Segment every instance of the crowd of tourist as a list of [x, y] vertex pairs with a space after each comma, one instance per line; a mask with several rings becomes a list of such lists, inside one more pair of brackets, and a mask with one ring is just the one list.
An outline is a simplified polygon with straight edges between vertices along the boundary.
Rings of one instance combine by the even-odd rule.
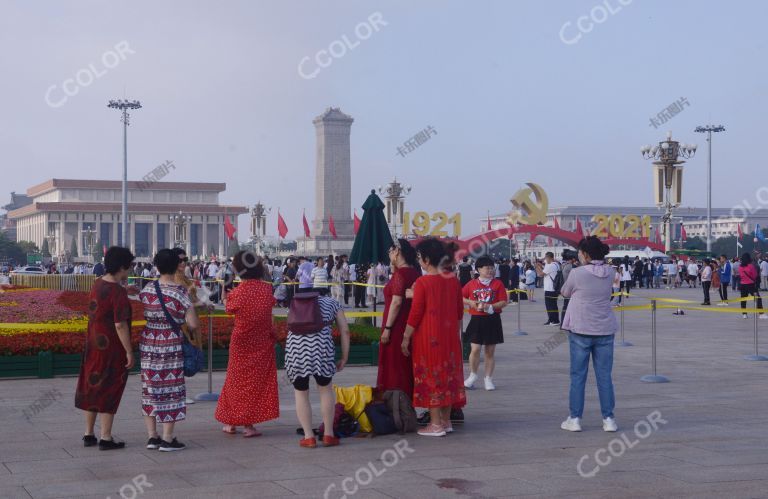
[[[285, 345], [286, 374], [293, 386], [302, 447], [318, 446], [308, 391], [311, 377], [317, 385], [324, 428], [333, 428], [335, 397], [331, 380], [348, 362], [350, 337], [343, 306], [364, 307], [369, 300], [383, 303], [376, 393], [402, 391], [413, 406], [426, 409], [418, 419], [422, 436], [439, 437], [453, 432], [453, 424], [464, 422], [465, 390], [476, 388], [481, 354], [484, 358], [483, 388], [494, 391], [495, 346], [504, 342], [500, 315], [507, 306], [534, 299], [536, 284], [544, 288], [546, 323], [568, 331], [570, 359], [569, 415], [560, 427], [569, 431], [580, 431], [588, 366], [592, 359], [605, 431], [616, 431], [612, 378], [613, 337], [617, 329], [613, 308], [623, 298], [612, 293], [640, 288], [702, 286], [704, 305], [709, 305], [712, 287], [717, 288], [722, 302], [727, 305], [729, 286], [744, 297], [753, 296], [762, 309], [759, 287], [768, 279], [768, 261], [745, 254], [736, 262], [725, 258], [696, 260], [607, 259], [608, 247], [593, 235], [580, 241], [576, 251], [566, 250], [559, 262], [551, 252], [541, 261], [498, 260], [485, 257], [454, 262], [455, 244], [426, 237], [415, 246], [401, 238], [389, 249], [390, 266], [349, 264], [346, 254], [311, 260], [300, 256], [281, 262], [241, 251], [229, 260], [191, 263], [182, 249], [162, 249], [154, 257], [152, 265], [136, 264], [129, 249], [114, 247], [105, 252], [102, 275], [91, 288], [86, 346], [74, 404], [85, 412], [84, 445], [111, 451], [126, 445], [112, 437], [112, 423], [128, 379], [128, 371], [139, 361], [141, 369], [141, 409], [148, 435], [147, 448], [167, 452], [186, 448], [175, 435], [175, 425], [186, 418], [187, 399], [184, 372], [183, 338], [199, 345], [197, 306], [211, 305], [199, 281], [215, 281], [228, 313], [234, 316], [227, 373], [215, 414], [225, 434], [241, 433], [247, 438], [262, 435], [255, 425], [280, 417], [272, 310], [277, 304], [297, 308], [314, 302], [319, 312], [309, 326], [290, 325]], [[144, 307], [145, 325], [142, 330], [138, 361], [130, 347], [130, 304], [125, 282], [131, 274], [142, 279], [138, 297]], [[469, 373], [464, 377], [462, 342], [470, 344]], [[331, 325], [335, 323], [340, 335], [341, 356], [337, 361]], [[323, 446], [339, 445], [339, 439], [327, 430], [322, 436]], [[462, 318], [467, 309], [471, 319], [463, 332]], [[100, 422], [100, 439], [93, 434], [97, 417]]]

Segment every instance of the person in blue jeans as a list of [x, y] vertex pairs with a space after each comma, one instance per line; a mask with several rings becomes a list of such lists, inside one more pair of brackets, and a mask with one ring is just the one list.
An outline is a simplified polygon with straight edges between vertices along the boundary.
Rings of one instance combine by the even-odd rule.
[[611, 306], [611, 294], [615, 271], [611, 266], [604, 263], [604, 259], [609, 251], [609, 247], [593, 235], [579, 241], [578, 250], [581, 266], [572, 270], [561, 291], [562, 296], [571, 299], [561, 327], [569, 332], [570, 366], [569, 416], [561, 425], [562, 430], [573, 431], [582, 431], [581, 422], [583, 414], [585, 390], [590, 356], [594, 367], [603, 422], [603, 431], [614, 432], [618, 429], [614, 416], [615, 399], [612, 378], [614, 336], [618, 328], [617, 322]]

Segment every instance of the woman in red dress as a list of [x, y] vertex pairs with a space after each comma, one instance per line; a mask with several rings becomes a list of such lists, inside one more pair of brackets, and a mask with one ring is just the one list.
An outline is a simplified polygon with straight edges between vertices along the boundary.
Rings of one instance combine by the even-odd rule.
[[443, 436], [453, 431], [450, 419], [451, 408], [461, 408], [467, 403], [463, 381], [463, 365], [460, 335], [460, 322], [463, 315], [463, 301], [460, 283], [453, 273], [447, 268], [453, 261], [453, 254], [456, 247], [455, 243], [445, 244], [435, 238], [427, 238], [417, 245], [416, 249], [420, 264], [426, 274], [417, 280], [413, 287], [413, 299], [401, 347], [403, 354], [408, 356], [410, 343], [413, 336], [412, 352], [414, 379], [413, 406], [430, 408], [430, 424], [417, 432], [423, 436]]
[[404, 392], [411, 398], [413, 397], [413, 370], [411, 358], [403, 354], [401, 347], [403, 337], [411, 307], [411, 300], [405, 298], [406, 290], [411, 288], [416, 280], [421, 276], [421, 271], [417, 267], [416, 252], [407, 240], [399, 238], [397, 242], [389, 251], [389, 257], [394, 270], [392, 277], [384, 289], [385, 305], [383, 315], [383, 326], [380, 343], [377, 389], [381, 391], [394, 390], [400, 390]]
[[265, 272], [262, 259], [250, 252], [240, 251], [233, 259], [234, 268], [242, 280], [241, 284], [228, 294], [226, 300], [226, 312], [235, 315], [235, 323], [231, 338], [227, 372], [214, 417], [224, 425], [223, 432], [235, 435], [237, 426], [244, 426], [244, 437], [254, 437], [262, 434], [252, 425], [279, 418], [279, 403], [272, 317], [272, 309], [275, 303], [271, 283], [262, 281]]
[[[89, 308], [85, 350], [76, 389], [75, 406], [86, 411], [86, 430], [83, 439], [85, 448], [98, 445], [100, 450], [122, 449], [126, 443], [114, 441], [111, 433], [112, 425], [125, 388], [129, 369], [133, 367], [135, 362], [130, 340], [131, 307], [126, 290], [120, 283], [126, 279], [134, 257], [128, 249], [120, 247], [112, 247], [105, 254], [105, 275], [94, 282], [89, 295]], [[98, 413], [100, 420], [100, 441], [94, 436], [94, 425]]]

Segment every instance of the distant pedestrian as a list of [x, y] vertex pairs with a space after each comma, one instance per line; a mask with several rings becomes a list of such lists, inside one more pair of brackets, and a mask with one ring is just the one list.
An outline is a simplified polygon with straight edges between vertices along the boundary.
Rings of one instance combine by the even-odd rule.
[[[739, 268], [740, 278], [740, 285], [741, 297], [744, 298], [751, 295], [756, 300], [757, 308], [762, 310], [762, 300], [759, 293], [759, 275], [753, 263], [752, 256], [748, 253], [744, 253], [741, 257]], [[745, 320], [747, 318], [746, 307], [746, 301], [741, 302], [742, 316]], [[759, 319], [768, 319], [766, 314], [760, 312]]]
[[732, 276], [732, 265], [724, 254], [720, 256], [720, 264], [719, 268], [720, 282], [719, 293], [721, 302], [717, 305], [723, 306], [727, 306], [728, 294], [728, 288], [730, 284]]
[[558, 291], [554, 287], [557, 274], [560, 270], [559, 265], [554, 260], [554, 254], [551, 252], [545, 252], [545, 264], [542, 268], [541, 264], [537, 264], [536, 271], [537, 275], [543, 279], [543, 285], [545, 297], [545, 306], [548, 319], [544, 325], [560, 325], [557, 300], [559, 295]]

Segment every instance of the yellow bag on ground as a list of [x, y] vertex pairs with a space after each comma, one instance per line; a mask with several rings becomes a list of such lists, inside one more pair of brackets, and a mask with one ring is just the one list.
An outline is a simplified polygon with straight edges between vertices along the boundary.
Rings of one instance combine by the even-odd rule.
[[366, 405], [372, 401], [372, 387], [367, 385], [358, 384], [350, 387], [345, 387], [334, 385], [334, 389], [337, 403], [343, 404], [345, 411], [358, 420], [361, 432], [373, 432], [373, 427], [364, 411]]

